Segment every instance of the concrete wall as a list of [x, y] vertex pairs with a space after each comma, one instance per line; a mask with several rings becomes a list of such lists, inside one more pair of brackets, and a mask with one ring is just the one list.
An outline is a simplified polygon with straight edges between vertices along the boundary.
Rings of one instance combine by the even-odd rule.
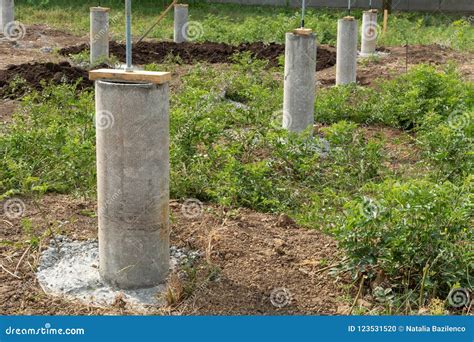
[[[411, 11], [431, 11], [454, 12], [474, 12], [474, 0], [392, 0], [392, 6], [394, 10]], [[209, 0], [210, 2], [221, 3], [235, 3], [247, 5], [263, 5], [284, 6], [288, 5], [292, 7], [301, 7], [301, 0]], [[308, 7], [321, 8], [321, 7], [336, 8], [347, 8], [348, 0], [307, 0], [306, 2]], [[369, 0], [352, 0], [352, 8], [369, 8]], [[372, 3], [374, 8], [382, 8], [382, 0], [373, 0]]]

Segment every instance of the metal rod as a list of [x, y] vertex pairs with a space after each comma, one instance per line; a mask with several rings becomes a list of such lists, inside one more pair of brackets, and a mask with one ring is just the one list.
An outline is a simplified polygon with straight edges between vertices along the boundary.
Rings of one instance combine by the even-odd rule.
[[372, 8], [372, 0], [369, 0], [369, 6], [371, 10]]
[[348, 14], [350, 17], [351, 13], [351, 0], [348, 0]]
[[301, 28], [304, 28], [305, 26], [305, 0], [302, 0], [302, 7], [301, 24]]
[[131, 10], [132, 6], [131, 1], [133, 0], [126, 0], [125, 2], [126, 28], [126, 71], [131, 71], [132, 69], [132, 43], [131, 22]]

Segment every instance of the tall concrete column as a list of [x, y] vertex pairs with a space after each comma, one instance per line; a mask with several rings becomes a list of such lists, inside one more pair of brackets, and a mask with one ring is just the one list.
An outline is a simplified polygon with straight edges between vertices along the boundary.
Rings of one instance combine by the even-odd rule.
[[[144, 288], [151, 287], [164, 282], [169, 269], [169, 97], [169, 88], [168, 83], [159, 84], [98, 79], [96, 83], [96, 103], [97, 159], [100, 275], [105, 282], [122, 289]], [[126, 73], [120, 69], [119, 77], [134, 76], [135, 72]], [[103, 69], [96, 72], [110, 73], [110, 69]]]
[[188, 4], [175, 4], [174, 7], [174, 43], [180, 43], [188, 41], [186, 32], [188, 24]]
[[337, 43], [336, 79], [336, 85], [342, 85], [356, 82], [357, 64], [358, 29], [358, 25], [354, 17], [349, 16], [338, 20]]
[[316, 39], [311, 30], [303, 29], [298, 29], [293, 32], [286, 34], [285, 53], [284, 90], [283, 117], [283, 127], [294, 132], [301, 132], [314, 125], [315, 80], [316, 60]]
[[105, 59], [109, 58], [109, 8], [99, 7], [91, 7], [90, 10], [90, 63], [94, 64]]
[[362, 30], [361, 37], [362, 35], [361, 50], [361, 56], [366, 57], [373, 55], [376, 51], [376, 47], [377, 39], [379, 32], [379, 28], [377, 25], [377, 10], [372, 8], [371, 10], [363, 12], [362, 26]]
[[4, 32], [5, 25], [14, 21], [15, 20], [14, 1], [15, 0], [0, 0], [0, 33]]

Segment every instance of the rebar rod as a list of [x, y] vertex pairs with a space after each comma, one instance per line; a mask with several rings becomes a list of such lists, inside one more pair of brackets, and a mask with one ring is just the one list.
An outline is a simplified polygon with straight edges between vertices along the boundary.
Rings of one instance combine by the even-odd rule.
[[131, 21], [131, 9], [132, 7], [131, 0], [126, 0], [125, 3], [126, 26], [126, 71], [131, 71], [132, 69], [132, 42]]

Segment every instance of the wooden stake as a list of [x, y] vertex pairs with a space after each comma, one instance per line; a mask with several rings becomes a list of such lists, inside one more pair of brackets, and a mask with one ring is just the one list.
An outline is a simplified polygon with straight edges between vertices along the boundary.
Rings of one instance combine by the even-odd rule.
[[141, 42], [156, 26], [165, 16], [169, 11], [177, 2], [179, 0], [173, 0], [173, 1], [160, 15], [155, 23], [142, 35], [136, 43], [137, 44]]
[[383, 28], [383, 34], [385, 35], [387, 30], [388, 22], [388, 11], [386, 8], [384, 11]]

